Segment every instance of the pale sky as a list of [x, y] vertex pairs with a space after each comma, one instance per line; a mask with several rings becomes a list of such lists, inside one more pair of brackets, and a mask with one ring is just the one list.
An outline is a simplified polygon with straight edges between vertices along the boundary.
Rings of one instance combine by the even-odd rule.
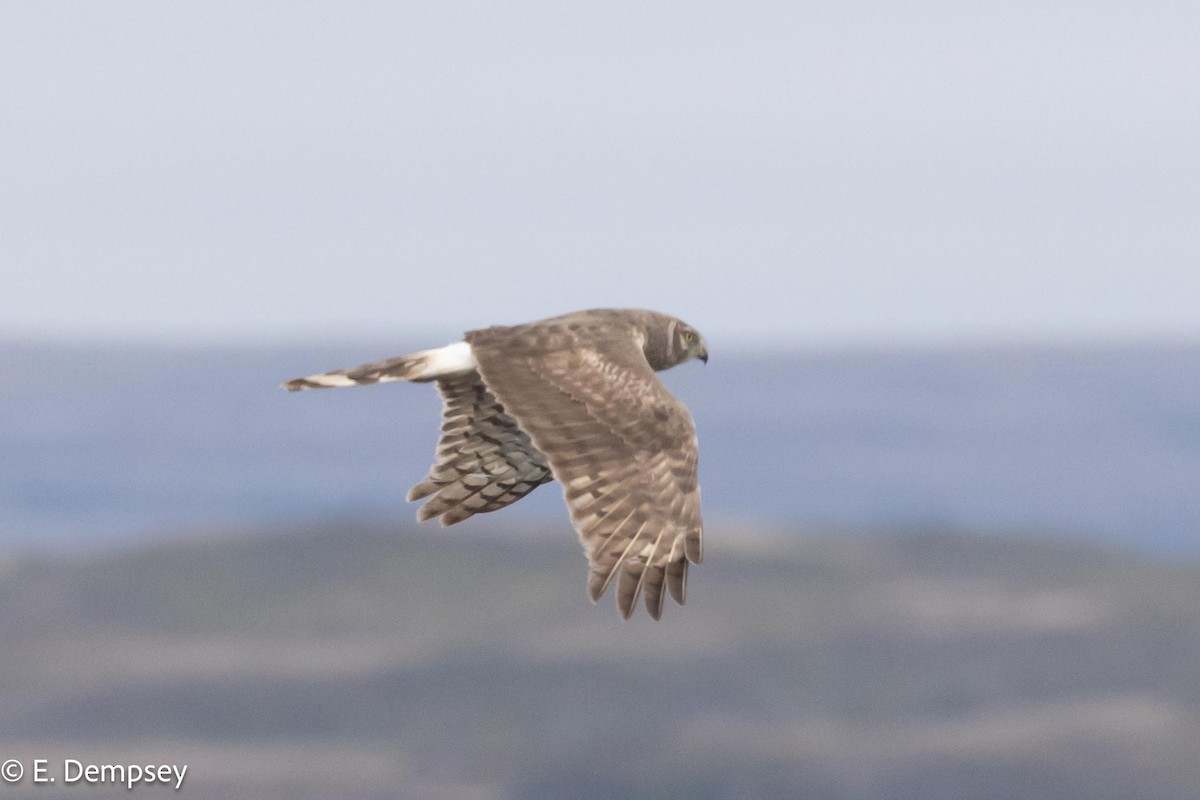
[[0, 4], [0, 337], [126, 338], [140, 341], [338, 339], [432, 330], [451, 338], [465, 328], [530, 319], [589, 306], [644, 306], [676, 313], [717, 341], [789, 346], [851, 342], [1034, 338], [1200, 337], [1200, 4], [1193, 2], [936, 2], [451, 2], [37, 2]]

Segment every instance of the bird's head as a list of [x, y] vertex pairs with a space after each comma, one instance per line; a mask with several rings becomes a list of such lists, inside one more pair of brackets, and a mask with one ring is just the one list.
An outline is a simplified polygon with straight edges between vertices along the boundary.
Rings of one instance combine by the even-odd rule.
[[663, 370], [693, 359], [699, 359], [707, 364], [708, 352], [704, 338], [695, 328], [676, 318], [654, 312], [647, 312], [649, 317], [645, 330], [644, 352], [652, 368], [656, 370]]
[[708, 360], [708, 353], [706, 344], [702, 335], [693, 328], [681, 322], [676, 331], [676, 348], [680, 356], [677, 363], [682, 363], [693, 358], [698, 359], [706, 364]]

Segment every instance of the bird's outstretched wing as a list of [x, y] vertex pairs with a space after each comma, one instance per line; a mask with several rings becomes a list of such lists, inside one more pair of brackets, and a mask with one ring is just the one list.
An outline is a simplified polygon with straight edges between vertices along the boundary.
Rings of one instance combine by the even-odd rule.
[[444, 399], [443, 420], [435, 461], [426, 478], [408, 492], [408, 501], [430, 498], [417, 512], [420, 521], [439, 516], [443, 525], [451, 525], [478, 513], [498, 510], [522, 498], [538, 486], [553, 479], [545, 457], [535, 448], [526, 434], [505, 411], [475, 372], [438, 380], [437, 385]]
[[548, 321], [531, 325], [473, 331], [467, 336], [485, 387], [543, 455], [554, 477], [563, 484], [566, 501], [590, 564], [588, 594], [596, 602], [616, 576], [616, 602], [623, 617], [629, 618], [641, 593], [648, 611], [656, 619], [661, 616], [665, 591], [684, 603], [688, 562], [699, 563], [703, 554], [696, 432], [689, 411], [662, 385], [647, 362], [635, 328], [609, 315], [592, 320]]

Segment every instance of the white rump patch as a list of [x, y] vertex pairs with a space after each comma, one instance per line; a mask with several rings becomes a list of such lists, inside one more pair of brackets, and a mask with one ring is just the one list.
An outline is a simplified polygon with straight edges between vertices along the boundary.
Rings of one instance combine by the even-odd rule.
[[428, 360], [421, 371], [420, 378], [424, 380], [433, 379], [462, 373], [475, 369], [477, 363], [470, 346], [467, 342], [461, 341], [443, 347], [424, 351], [413, 356], [425, 356]]

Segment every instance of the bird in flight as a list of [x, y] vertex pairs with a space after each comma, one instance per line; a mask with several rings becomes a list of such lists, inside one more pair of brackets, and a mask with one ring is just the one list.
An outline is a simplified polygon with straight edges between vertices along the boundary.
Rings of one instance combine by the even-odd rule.
[[637, 309], [594, 309], [514, 326], [496, 326], [468, 332], [461, 342], [360, 366], [295, 379], [282, 384], [289, 391], [396, 381], [435, 382], [444, 400], [442, 429], [434, 463], [425, 479], [409, 490], [408, 501], [427, 499], [416, 515], [422, 521], [438, 516], [444, 526], [514, 503], [547, 481], [558, 480], [589, 563], [588, 594], [596, 603], [616, 577], [616, 603], [622, 618], [629, 619], [640, 595], [650, 616], [660, 619], [666, 592], [683, 605], [689, 564], [702, 562], [702, 540], [697, 437], [690, 413], [653, 374], [692, 359], [709, 360], [705, 341], [696, 329], [669, 315]]

